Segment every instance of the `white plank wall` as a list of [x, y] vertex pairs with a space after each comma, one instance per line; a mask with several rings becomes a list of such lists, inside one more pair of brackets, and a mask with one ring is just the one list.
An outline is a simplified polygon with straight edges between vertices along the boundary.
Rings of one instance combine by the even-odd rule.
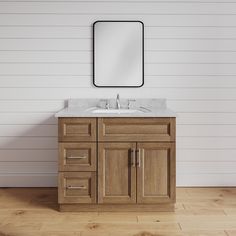
[[[66, 98], [75, 98], [114, 97], [118, 91], [122, 97], [134, 97], [138, 98], [161, 97], [167, 98], [169, 107], [177, 111], [177, 186], [236, 186], [236, 0], [227, 1], [223, 0], [173, 0], [169, 1], [155, 0], [150, 1], [140, 0], [104, 0], [82, 1], [50, 0], [0, 1], [0, 186], [57, 186], [57, 120], [53, 117], [54, 113], [64, 107]], [[92, 23], [97, 20], [142, 20], [145, 25], [145, 84], [143, 88], [133, 89], [101, 89], [92, 87]]]

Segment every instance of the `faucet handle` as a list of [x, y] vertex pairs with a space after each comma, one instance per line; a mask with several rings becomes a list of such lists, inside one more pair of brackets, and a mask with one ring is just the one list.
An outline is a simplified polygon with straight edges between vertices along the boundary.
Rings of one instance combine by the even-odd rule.
[[106, 109], [110, 109], [109, 99], [102, 99], [99, 101], [104, 102], [105, 102], [105, 107]]
[[135, 102], [137, 100], [133, 99], [128, 99], [128, 109], [130, 109], [131, 103], [131, 102]]

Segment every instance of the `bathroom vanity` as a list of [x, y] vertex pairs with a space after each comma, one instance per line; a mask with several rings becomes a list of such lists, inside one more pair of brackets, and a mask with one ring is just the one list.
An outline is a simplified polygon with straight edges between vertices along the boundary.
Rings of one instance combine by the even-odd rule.
[[58, 117], [59, 139], [59, 169], [58, 200], [61, 211], [174, 211], [176, 181], [175, 138], [175, 113], [166, 108], [164, 101], [153, 99], [149, 101], [145, 100], [136, 101], [134, 106], [127, 109], [116, 109], [100, 107], [97, 99], [83, 100], [70, 101], [68, 107], [55, 115]]

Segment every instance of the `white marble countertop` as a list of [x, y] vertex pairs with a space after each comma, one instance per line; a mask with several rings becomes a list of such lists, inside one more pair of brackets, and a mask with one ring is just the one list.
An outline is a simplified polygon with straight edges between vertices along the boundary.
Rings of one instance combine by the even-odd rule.
[[[137, 111], [130, 113], [94, 113], [94, 110], [105, 109], [105, 104], [104, 100], [98, 99], [74, 99], [68, 101], [68, 107], [62, 110], [55, 114], [55, 117], [176, 117], [177, 115], [175, 112], [167, 108], [165, 99], [136, 99], [129, 108]], [[121, 109], [127, 109], [127, 103], [128, 99], [121, 99]], [[114, 110], [115, 104], [115, 99], [109, 99], [110, 109]]]

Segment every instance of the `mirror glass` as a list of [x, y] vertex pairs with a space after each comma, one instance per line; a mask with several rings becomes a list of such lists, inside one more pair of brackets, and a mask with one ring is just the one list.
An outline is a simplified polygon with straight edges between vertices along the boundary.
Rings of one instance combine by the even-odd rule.
[[141, 87], [144, 82], [144, 66], [143, 55], [144, 51], [143, 42], [144, 35], [143, 30], [143, 23], [139, 21], [96, 21], [93, 25], [93, 81], [95, 86], [100, 87]]

